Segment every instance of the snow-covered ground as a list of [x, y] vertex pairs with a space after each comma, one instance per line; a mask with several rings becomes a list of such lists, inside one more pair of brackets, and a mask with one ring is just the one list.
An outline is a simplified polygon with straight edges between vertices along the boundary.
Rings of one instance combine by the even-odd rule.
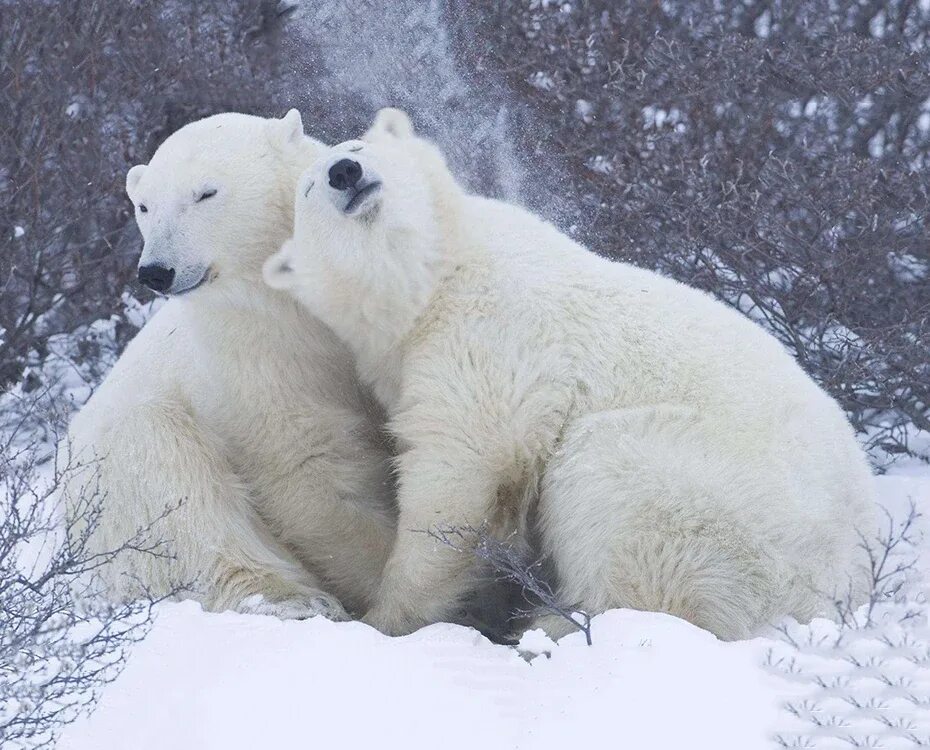
[[193, 602], [164, 606], [154, 630], [135, 652], [121, 678], [108, 688], [94, 716], [69, 728], [60, 748], [192, 748], [213, 749], [316, 746], [434, 748], [548, 748], [620, 746], [667, 748], [698, 747], [695, 738], [713, 739], [715, 748], [769, 748], [764, 729], [777, 723], [779, 685], [760, 668], [761, 652], [757, 643], [726, 645], [687, 623], [659, 614], [614, 611], [597, 618], [595, 646], [588, 648], [579, 633], [528, 663], [514, 649], [492, 645], [472, 629], [438, 624], [407, 637], [392, 640], [359, 623], [336, 624], [320, 619], [298, 622], [238, 614], [204, 614]]
[[[405, 638], [390, 639], [359, 623], [334, 623], [321, 619], [297, 622], [252, 615], [203, 613], [194, 602], [163, 604], [151, 634], [135, 649], [122, 676], [105, 690], [95, 714], [68, 727], [58, 746], [68, 750], [214, 749], [336, 746], [358, 748], [597, 748], [750, 750], [777, 747], [778, 733], [787, 747], [924, 747], [930, 744], [930, 661], [924, 621], [912, 625], [904, 636], [895, 623], [861, 641], [891, 651], [879, 662], [844, 646], [831, 655], [789, 645], [779, 636], [725, 644], [688, 623], [665, 615], [619, 610], [594, 618], [590, 648], [579, 633], [553, 645], [538, 633], [527, 634], [521, 650], [492, 644], [470, 628], [437, 624]], [[896, 515], [904, 514], [909, 500], [930, 509], [930, 468], [911, 461], [878, 478], [882, 503]], [[823, 621], [792, 631], [798, 641], [837, 633], [834, 624]], [[922, 569], [930, 572], [930, 555], [924, 543]], [[926, 613], [926, 600], [919, 592], [916, 600]], [[887, 630], [894, 644], [879, 641]]]

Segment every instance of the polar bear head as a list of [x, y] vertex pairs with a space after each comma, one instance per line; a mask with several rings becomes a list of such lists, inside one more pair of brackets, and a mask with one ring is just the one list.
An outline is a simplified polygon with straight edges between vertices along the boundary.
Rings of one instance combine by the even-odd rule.
[[232, 113], [218, 114], [184, 126], [162, 142], [149, 163], [132, 167], [127, 174], [126, 186], [144, 242], [138, 270], [139, 282], [157, 292], [169, 295], [186, 295], [202, 287], [218, 290], [240, 282], [260, 283], [261, 265], [270, 253], [278, 248], [292, 226], [293, 191], [298, 175], [324, 151], [323, 145], [304, 136], [300, 113], [293, 109], [279, 120]]
[[345, 142], [332, 148], [300, 177], [295, 197], [294, 235], [264, 266], [264, 277], [269, 286], [289, 290], [339, 333], [349, 306], [354, 306], [353, 317], [369, 311], [369, 319], [361, 323], [387, 335], [390, 327], [398, 328], [427, 303], [450, 257], [448, 250], [456, 245], [456, 218], [462, 194], [437, 147], [416, 135], [408, 117], [398, 109], [380, 110], [372, 128], [360, 139]]

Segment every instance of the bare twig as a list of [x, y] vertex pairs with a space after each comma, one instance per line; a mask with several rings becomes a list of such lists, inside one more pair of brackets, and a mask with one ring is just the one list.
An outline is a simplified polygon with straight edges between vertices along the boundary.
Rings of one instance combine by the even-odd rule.
[[560, 602], [551, 587], [541, 574], [542, 564], [537, 560], [527, 560], [513, 540], [500, 540], [491, 535], [485, 527], [478, 528], [469, 525], [434, 527], [425, 532], [432, 538], [457, 552], [472, 555], [478, 563], [486, 566], [497, 580], [519, 585], [530, 608], [517, 613], [522, 616], [544, 612], [560, 617], [585, 634], [587, 644], [591, 646], [591, 618], [589, 614], [575, 607]]
[[[93, 543], [107, 499], [98, 489], [96, 466], [81, 463], [68, 452], [64, 460], [56, 453], [46, 461], [42, 442], [28, 441], [21, 445], [22, 435], [7, 435], [0, 453], [0, 684], [0, 745], [15, 747], [52, 747], [59, 728], [93, 707], [102, 687], [120, 674], [128, 649], [150, 630], [154, 604], [186, 587], [170, 587], [167, 596], [152, 596], [140, 585], [141, 596], [131, 601], [111, 599], [104, 575], [108, 566], [130, 555], [169, 556], [166, 544], [158, 535], [162, 520], [175, 509], [171, 507], [119, 544], [102, 548]], [[66, 499], [71, 505], [65, 514], [62, 486], [69, 477], [83, 477], [82, 487]]]

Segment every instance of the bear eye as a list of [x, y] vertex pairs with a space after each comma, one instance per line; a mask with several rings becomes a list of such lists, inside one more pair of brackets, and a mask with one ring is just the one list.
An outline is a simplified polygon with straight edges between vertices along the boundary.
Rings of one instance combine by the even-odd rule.
[[354, 146], [347, 149], [349, 152], [358, 152], [362, 150], [363, 146], [361, 144]]
[[147, 213], [148, 209], [146, 205], [144, 204], [139, 204], [138, 208], [141, 213]]
[[217, 189], [210, 189], [205, 191], [198, 197], [196, 202], [201, 202], [210, 198], [217, 194]]

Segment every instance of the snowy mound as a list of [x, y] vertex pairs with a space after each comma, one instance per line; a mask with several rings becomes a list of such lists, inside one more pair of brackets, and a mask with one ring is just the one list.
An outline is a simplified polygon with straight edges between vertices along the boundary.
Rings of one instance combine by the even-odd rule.
[[189, 602], [164, 606], [153, 631], [136, 651], [122, 677], [106, 691], [94, 717], [70, 727], [60, 748], [213, 749], [337, 745], [350, 747], [485, 748], [611, 746], [632, 741], [634, 747], [689, 747], [696, 736], [716, 738], [719, 747], [746, 748], [771, 746], [761, 728], [773, 726], [778, 717], [777, 680], [763, 673], [758, 642], [724, 644], [685, 622], [664, 615], [626, 611], [609, 612], [595, 619], [595, 646], [587, 647], [581, 634], [567, 637], [550, 652], [525, 661], [515, 649], [493, 645], [473, 630], [451, 625], [435, 625], [405, 638], [391, 639], [360, 623], [333, 623], [319, 618], [302, 622], [228, 613], [211, 616]]

